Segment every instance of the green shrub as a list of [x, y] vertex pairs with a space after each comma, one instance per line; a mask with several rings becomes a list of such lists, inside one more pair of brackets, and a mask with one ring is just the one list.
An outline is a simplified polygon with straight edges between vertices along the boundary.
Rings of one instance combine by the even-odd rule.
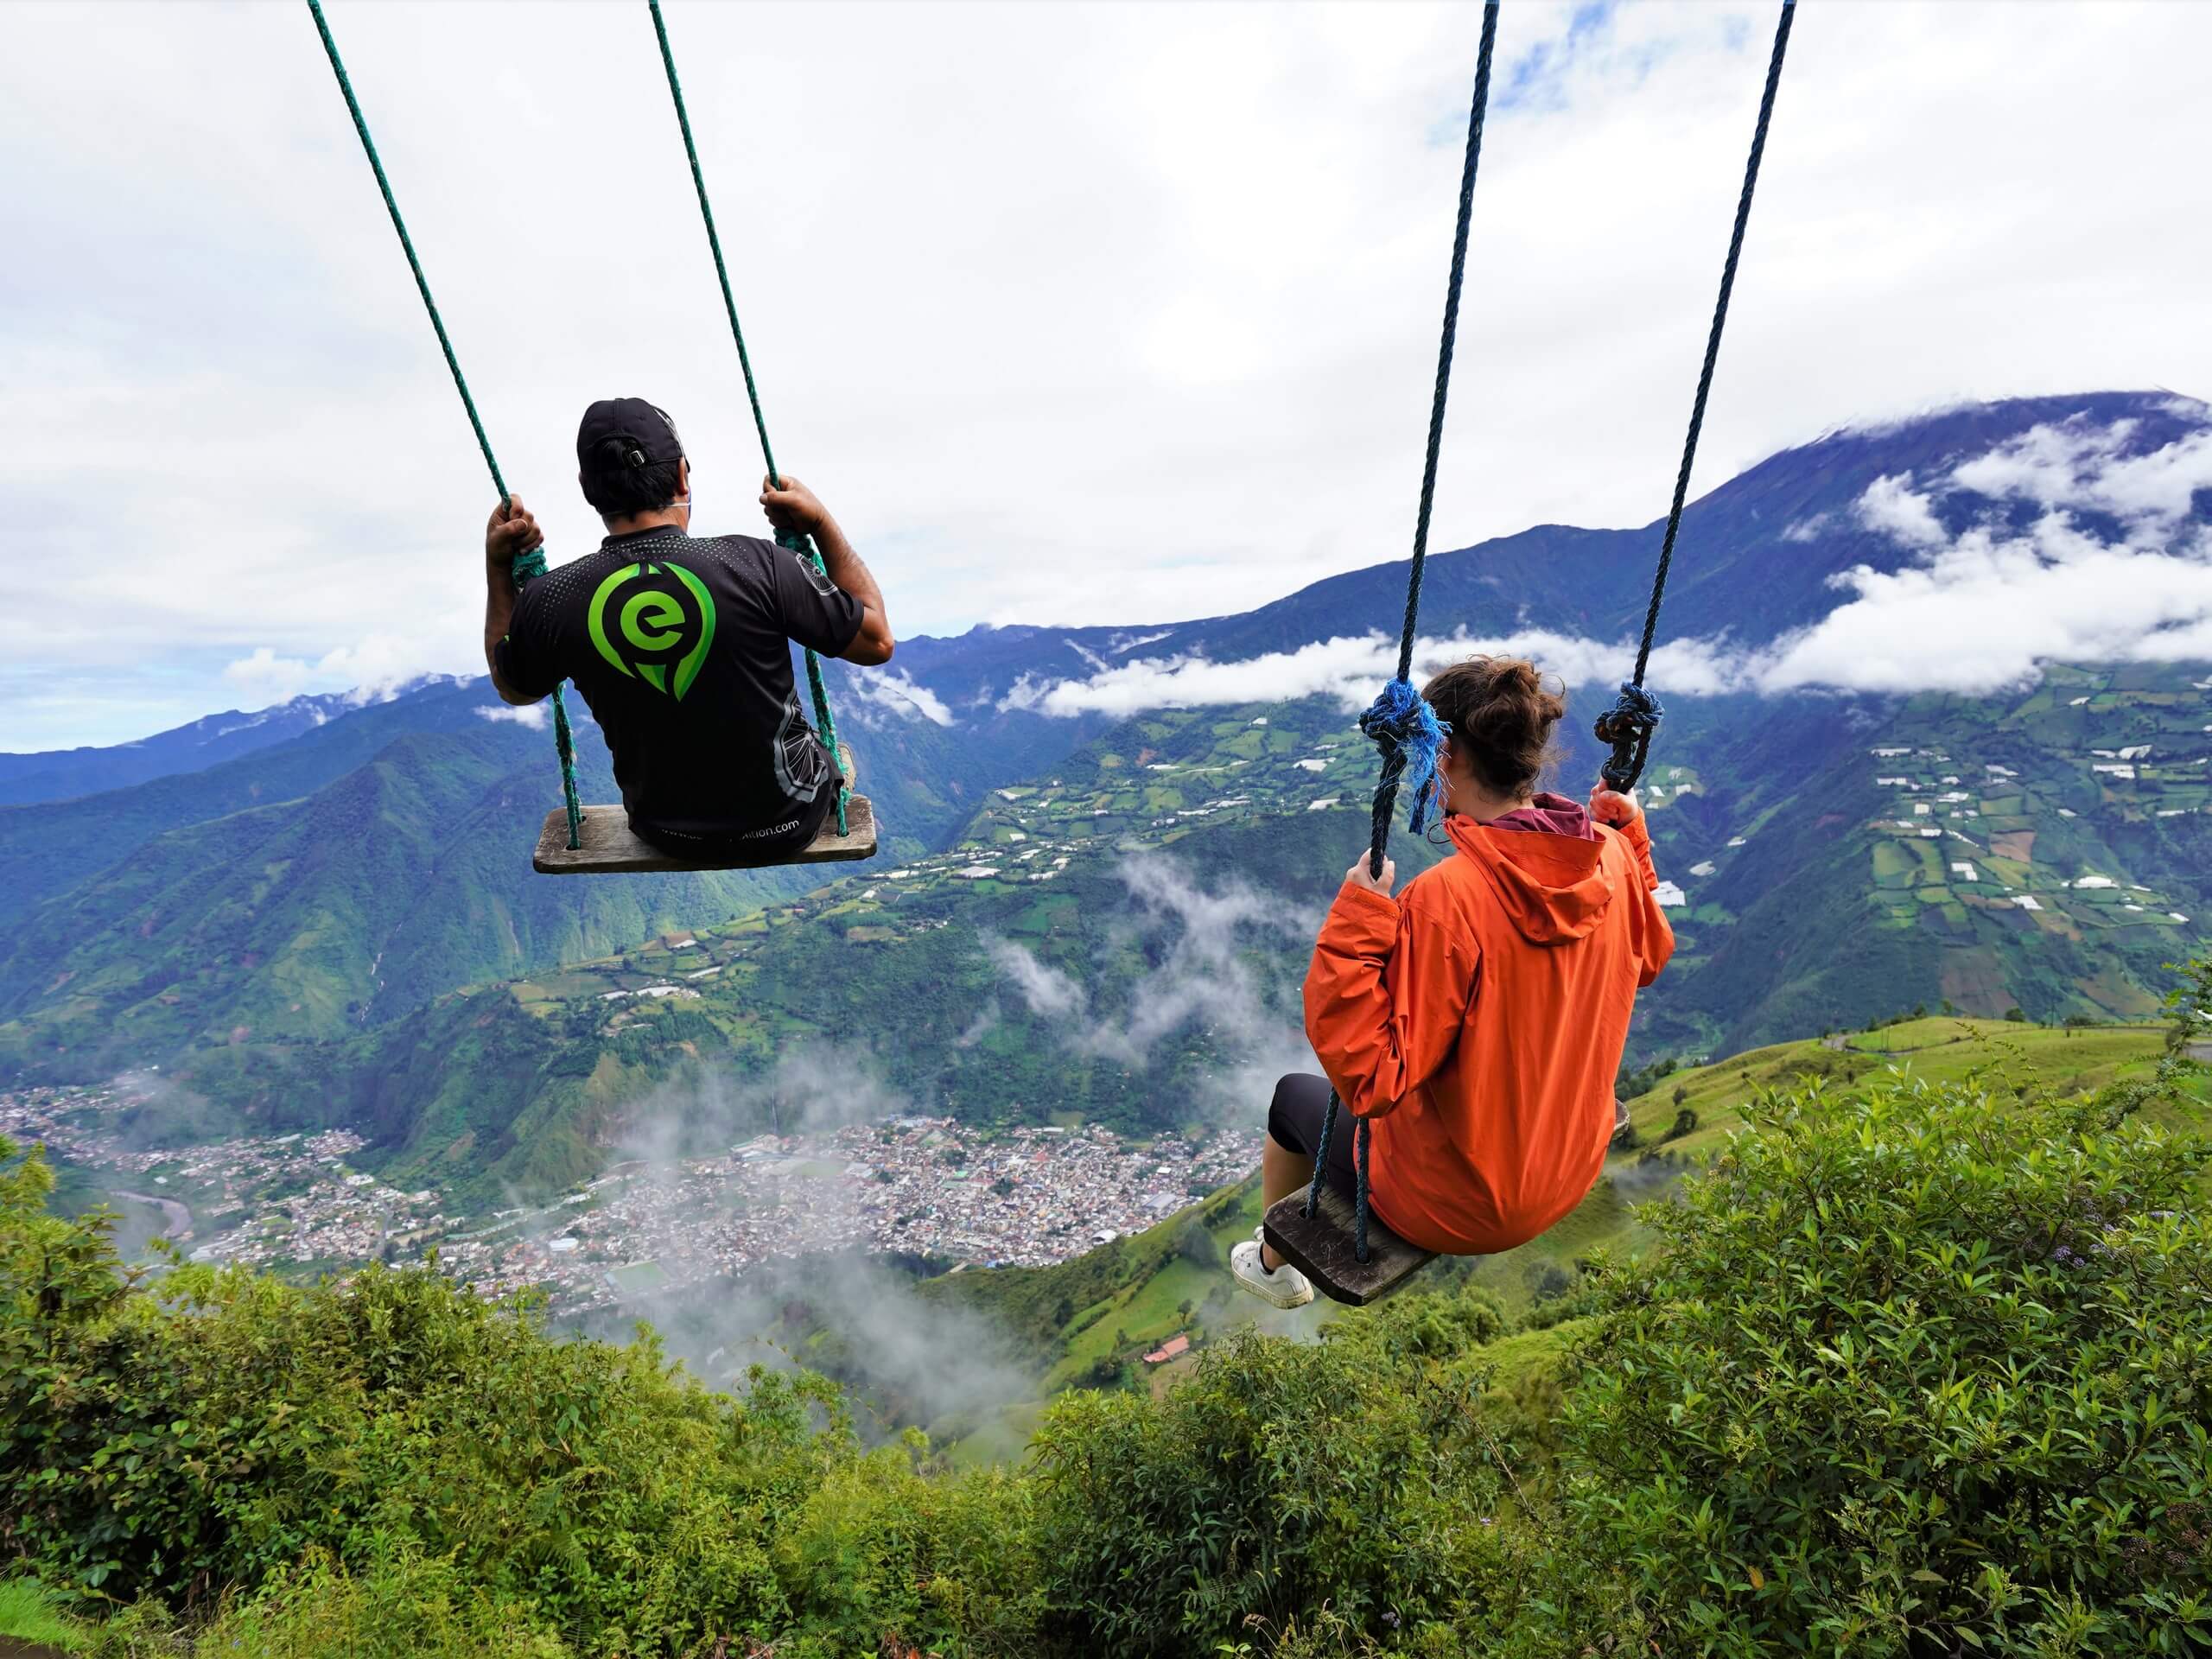
[[1353, 1341], [1299, 1345], [1244, 1334], [1209, 1348], [1188, 1378], [1159, 1402], [1135, 1395], [1069, 1395], [1050, 1409], [1036, 1440], [1039, 1552], [1050, 1567], [1048, 1627], [1090, 1652], [1129, 1656], [1212, 1652], [1211, 1643], [1235, 1640], [1249, 1615], [1276, 1623], [1326, 1603], [1355, 1627], [1379, 1634], [1445, 1616], [1465, 1598], [1471, 1550], [1496, 1492], [1471, 1461], [1440, 1456], [1436, 1443], [1449, 1422], [1439, 1397], [1378, 1363], [1373, 1344]]
[[2195, 1180], [2212, 1151], [2127, 1116], [2138, 1095], [2073, 1104], [2001, 1103], [1979, 1090], [1887, 1084], [1845, 1099], [1812, 1092], [1760, 1104], [1710, 1174], [1648, 1211], [1662, 1247], [1611, 1293], [1611, 1315], [1569, 1402], [1565, 1426], [1571, 1532], [1669, 1655], [2183, 1654], [2212, 1643], [2212, 1223], [2196, 1212]]
[[1485, 1287], [1469, 1285], [1447, 1293], [1403, 1292], [1376, 1307], [1368, 1317], [1370, 1338], [1393, 1357], [1409, 1355], [1440, 1359], [1459, 1356], [1503, 1334], [1509, 1325], [1503, 1303], [1496, 1293]]
[[[737, 1398], [702, 1389], [645, 1334], [626, 1348], [553, 1338], [528, 1301], [492, 1306], [426, 1272], [377, 1268], [313, 1289], [189, 1266], [143, 1286], [114, 1259], [105, 1217], [54, 1217], [45, 1166], [0, 1143], [0, 1545], [63, 1592], [124, 1609], [98, 1630], [93, 1659], [460, 1659], [461, 1655], [845, 1659], [872, 1653], [989, 1659], [1249, 1654], [1271, 1659], [1584, 1659], [1584, 1656], [2179, 1656], [2212, 1649], [2212, 1224], [2196, 1211], [2212, 1149], [2150, 1126], [2163, 1083], [2071, 1105], [1889, 1081], [1831, 1096], [1823, 1082], [1755, 1103], [1714, 1166], [1640, 1212], [1656, 1243], [1641, 1263], [1529, 1262], [1540, 1303], [1515, 1331], [1471, 1263], [1440, 1263], [1419, 1286], [1303, 1344], [1246, 1334], [1212, 1343], [1175, 1388], [1067, 1395], [1048, 1409], [1027, 1467], [952, 1477], [920, 1435], [864, 1452], [830, 1382], [754, 1372]], [[1025, 1319], [1070, 1320], [1188, 1243], [1179, 1222], [1070, 1266], [1007, 1276], [990, 1294]], [[1127, 1381], [1119, 1351], [1098, 1375]]]
[[1034, 1544], [1033, 1484], [995, 1471], [952, 1481], [918, 1474], [913, 1457], [926, 1448], [917, 1432], [902, 1446], [885, 1448], [832, 1471], [814, 1491], [775, 1548], [777, 1569], [796, 1616], [790, 1630], [823, 1636], [827, 1651], [850, 1651], [828, 1644], [861, 1632], [880, 1632], [930, 1649], [946, 1645], [969, 1659], [1020, 1659], [1039, 1652], [1036, 1635], [1044, 1573]]
[[2175, 969], [2181, 980], [2164, 999], [2168, 1025], [2167, 1044], [2170, 1051], [2181, 1052], [2195, 1045], [2212, 1041], [2212, 957], [2195, 960]]
[[311, 1552], [299, 1567], [272, 1578], [259, 1593], [231, 1605], [182, 1651], [207, 1659], [569, 1659], [571, 1651], [524, 1602], [493, 1599], [450, 1561], [429, 1559], [409, 1548], [349, 1574], [325, 1551]]

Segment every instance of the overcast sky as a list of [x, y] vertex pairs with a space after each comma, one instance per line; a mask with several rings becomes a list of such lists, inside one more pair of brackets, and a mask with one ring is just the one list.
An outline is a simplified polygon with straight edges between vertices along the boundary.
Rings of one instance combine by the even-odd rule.
[[[1473, 6], [717, 5], [670, 0], [668, 17], [781, 462], [821, 490], [879, 572], [900, 632], [958, 631], [981, 621], [1157, 621], [1234, 610], [1408, 549], [1479, 12]], [[114, 741], [225, 707], [478, 661], [480, 528], [492, 492], [302, 5], [22, 4], [0, 16], [0, 748]], [[2212, 336], [2202, 327], [2212, 228], [2192, 173], [2211, 136], [2212, 5], [1805, 3], [1796, 29], [1698, 474], [1700, 490], [1824, 428], [1970, 397], [2158, 385], [2212, 394]], [[573, 428], [590, 397], [636, 392], [671, 409], [696, 457], [700, 529], [754, 529], [759, 461], [644, 5], [332, 2], [329, 15], [508, 479], [547, 522], [556, 559], [588, 550], [601, 532], [573, 485]], [[1663, 512], [1772, 29], [1770, 3], [1560, 8], [1507, 0], [1433, 540], [1448, 548], [1542, 521], [1639, 524]]]

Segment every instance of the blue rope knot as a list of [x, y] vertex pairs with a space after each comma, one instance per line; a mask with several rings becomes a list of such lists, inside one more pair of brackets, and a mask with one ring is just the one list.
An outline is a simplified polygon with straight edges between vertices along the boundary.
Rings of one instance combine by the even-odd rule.
[[1656, 695], [1637, 682], [1622, 682], [1615, 704], [1599, 717], [1594, 728], [1598, 740], [1611, 746], [1612, 753], [1600, 770], [1609, 788], [1625, 792], [1634, 788], [1644, 768], [1651, 739], [1663, 715], [1663, 707]]
[[1389, 680], [1371, 706], [1359, 717], [1359, 729], [1381, 751], [1382, 783], [1377, 799], [1386, 815], [1389, 809], [1388, 795], [1402, 787], [1410, 791], [1409, 830], [1417, 836], [1427, 829], [1435, 804], [1437, 758], [1446, 734], [1433, 709], [1405, 678]]

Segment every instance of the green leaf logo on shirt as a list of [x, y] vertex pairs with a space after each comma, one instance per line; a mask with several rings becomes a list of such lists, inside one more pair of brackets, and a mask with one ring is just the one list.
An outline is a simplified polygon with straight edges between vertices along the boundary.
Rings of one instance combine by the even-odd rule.
[[590, 637], [600, 654], [624, 676], [640, 679], [681, 701], [707, 658], [715, 632], [715, 610], [707, 587], [695, 574], [677, 564], [646, 563], [624, 566], [604, 579], [592, 597], [588, 617]]

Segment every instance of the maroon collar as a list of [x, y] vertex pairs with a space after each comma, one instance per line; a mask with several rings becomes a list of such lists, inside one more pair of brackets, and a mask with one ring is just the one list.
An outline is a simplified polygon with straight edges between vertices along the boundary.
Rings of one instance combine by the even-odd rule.
[[1497, 830], [1560, 835], [1580, 840], [1593, 840], [1597, 837], [1589, 816], [1584, 806], [1555, 793], [1538, 793], [1530, 803], [1489, 822], [1486, 827]]

